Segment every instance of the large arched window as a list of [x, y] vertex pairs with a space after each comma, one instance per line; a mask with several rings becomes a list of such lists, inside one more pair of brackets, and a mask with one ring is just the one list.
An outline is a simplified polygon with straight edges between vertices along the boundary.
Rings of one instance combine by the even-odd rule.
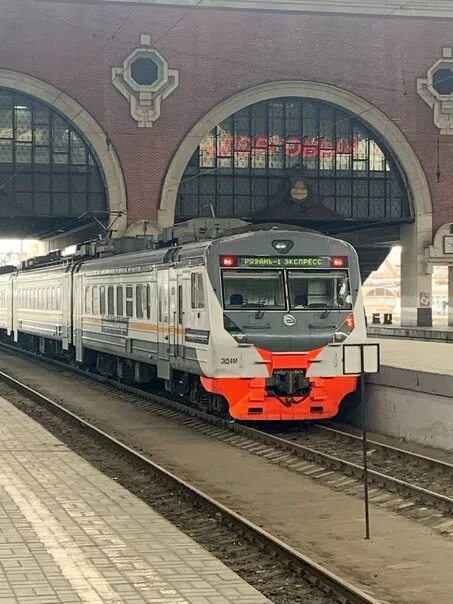
[[104, 183], [97, 163], [89, 147], [75, 127], [51, 106], [28, 95], [0, 87], [0, 211], [2, 215], [15, 216], [62, 217], [66, 218], [77, 217], [88, 211], [104, 215], [107, 207]]
[[176, 210], [176, 222], [199, 216], [236, 217], [251, 219], [256, 215], [262, 216], [286, 191], [284, 184], [290, 175], [300, 175], [301, 180], [291, 201], [299, 204], [291, 207], [297, 222], [299, 210], [302, 216], [305, 201], [321, 205], [327, 210], [326, 219], [367, 222], [399, 222], [411, 219], [411, 210], [407, 188], [391, 153], [361, 119], [332, 104], [305, 98], [290, 97], [256, 103], [234, 114], [220, 124], [206, 136], [192, 157], [186, 169], [179, 189]]

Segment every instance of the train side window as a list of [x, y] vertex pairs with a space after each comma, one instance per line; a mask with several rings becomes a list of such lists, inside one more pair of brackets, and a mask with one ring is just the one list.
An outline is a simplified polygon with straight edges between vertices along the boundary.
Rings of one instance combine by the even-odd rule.
[[205, 307], [204, 287], [203, 276], [200, 272], [196, 272], [191, 274], [191, 307], [194, 309], [204, 309]]
[[114, 287], [112, 286], [108, 286], [107, 293], [107, 314], [112, 317], [115, 313], [114, 306]]
[[143, 290], [144, 286], [142, 285], [136, 285], [136, 317], [139, 318], [143, 318], [143, 313], [144, 301]]
[[100, 315], [104, 316], [106, 313], [106, 307], [105, 290], [105, 286], [100, 286]]
[[123, 316], [123, 286], [117, 286], [117, 307], [116, 305], [117, 311], [117, 316]]
[[52, 310], [57, 310], [56, 297], [56, 287], [52, 287], [51, 290], [51, 296]]
[[92, 311], [94, 315], [99, 315], [99, 287], [97, 286], [93, 286], [92, 289]]
[[133, 317], [134, 304], [133, 303], [133, 287], [131, 286], [127, 286], [126, 289], [126, 316], [129, 317]]
[[57, 310], [61, 310], [62, 309], [61, 298], [61, 287], [59, 286], [57, 286], [56, 291], [56, 298]]
[[92, 299], [91, 286], [86, 286], [85, 289], [85, 314], [90, 315], [92, 311], [92, 303], [91, 305]]

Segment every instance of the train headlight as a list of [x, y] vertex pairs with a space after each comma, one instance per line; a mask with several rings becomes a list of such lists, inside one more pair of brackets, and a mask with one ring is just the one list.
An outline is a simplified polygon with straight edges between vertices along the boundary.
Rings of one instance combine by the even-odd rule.
[[347, 265], [347, 257], [342, 256], [339, 256], [335, 257], [331, 257], [330, 261], [331, 265], [332, 266], [338, 268], [346, 267]]
[[345, 322], [345, 324], [351, 331], [355, 328], [355, 324], [354, 315], [352, 314], [350, 314], [347, 318]]
[[237, 258], [234, 256], [220, 256], [220, 262], [221, 266], [228, 268], [235, 267], [237, 266]]
[[336, 332], [334, 335], [334, 341], [337, 342], [342, 342], [347, 338], [347, 334], [346, 334], [342, 332]]
[[234, 334], [233, 336], [235, 340], [239, 343], [245, 343], [248, 341], [247, 336], [247, 335], [243, 333], [238, 333], [240, 334]]
[[294, 245], [293, 241], [289, 240], [274, 240], [273, 242], [272, 240], [272, 245], [280, 254], [284, 254], [289, 252], [292, 248]]

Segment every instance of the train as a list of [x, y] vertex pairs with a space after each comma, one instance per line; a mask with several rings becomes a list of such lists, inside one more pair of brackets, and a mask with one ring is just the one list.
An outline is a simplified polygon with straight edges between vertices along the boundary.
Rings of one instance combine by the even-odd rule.
[[121, 254], [114, 238], [102, 246], [79, 246], [79, 252], [70, 256], [54, 255], [24, 262], [19, 268], [3, 268], [0, 275], [0, 338], [35, 353], [57, 357], [112, 378], [145, 385], [159, 384], [165, 391], [208, 412], [240, 421], [286, 421], [334, 418], [344, 398], [357, 389], [357, 363], [346, 359], [345, 349], [366, 345], [366, 328], [357, 251], [347, 242], [307, 229], [281, 225], [248, 225], [181, 242], [177, 240]]

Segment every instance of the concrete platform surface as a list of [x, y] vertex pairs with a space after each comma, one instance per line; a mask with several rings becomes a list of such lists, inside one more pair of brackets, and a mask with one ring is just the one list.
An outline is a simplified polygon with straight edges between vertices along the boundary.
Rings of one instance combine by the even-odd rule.
[[381, 350], [381, 361], [382, 365], [403, 369], [408, 369], [422, 372], [439, 374], [444, 375], [453, 375], [453, 347], [450, 343], [399, 339], [384, 338], [376, 339], [370, 338], [370, 341], [379, 341]]
[[38, 424], [0, 397], [0, 603], [56, 604], [61, 603], [113, 604], [149, 602], [163, 604], [263, 604], [269, 601], [218, 560], [141, 501], [73, 452]]
[[382, 337], [399, 338], [419, 340], [423, 340], [453, 343], [453, 327], [449, 326], [439, 325], [431, 327], [403, 327], [395, 324], [393, 325], [368, 325], [367, 331], [370, 337], [378, 338]]
[[[369, 409], [368, 416], [369, 428], [382, 434], [450, 452], [453, 451], [453, 347], [451, 343], [384, 338], [376, 339], [369, 338], [373, 342], [379, 342], [381, 351], [381, 368], [380, 373], [368, 376]], [[349, 419], [358, 425], [361, 419], [355, 414]]]

